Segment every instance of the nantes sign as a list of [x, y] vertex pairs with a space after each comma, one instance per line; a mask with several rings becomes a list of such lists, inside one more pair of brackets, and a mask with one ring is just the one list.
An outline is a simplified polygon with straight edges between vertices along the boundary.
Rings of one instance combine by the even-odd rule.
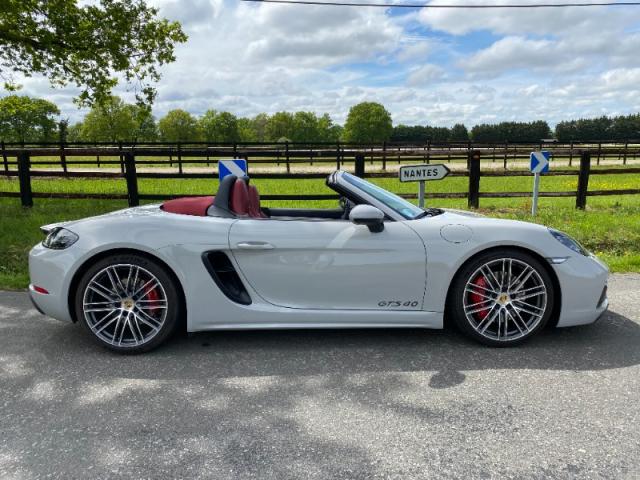
[[421, 165], [404, 166], [399, 169], [399, 178], [400, 182], [432, 181], [436, 180], [440, 180], [446, 177], [450, 172], [449, 168], [443, 164], [425, 164]]

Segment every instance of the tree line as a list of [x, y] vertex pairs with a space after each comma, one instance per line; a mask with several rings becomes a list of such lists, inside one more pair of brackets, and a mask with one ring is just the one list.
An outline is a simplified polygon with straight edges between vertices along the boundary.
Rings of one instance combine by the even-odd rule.
[[381, 143], [386, 141], [424, 143], [429, 142], [465, 142], [492, 143], [524, 141], [536, 142], [553, 138], [561, 142], [598, 140], [609, 141], [640, 140], [640, 114], [574, 120], [559, 122], [553, 132], [546, 121], [520, 122], [506, 122], [474, 125], [469, 131], [463, 123], [449, 128], [424, 125], [393, 125], [390, 113], [379, 103], [365, 102], [352, 106], [344, 125], [338, 125], [328, 114], [318, 115], [310, 111], [261, 113], [253, 117], [238, 117], [229, 112], [210, 109], [198, 117], [182, 109], [173, 109], [159, 119], [155, 118], [150, 108], [142, 104], [128, 104], [118, 97], [110, 96], [100, 104], [95, 104], [80, 122], [69, 124], [68, 120], [59, 119], [60, 109], [50, 101], [26, 96], [11, 95], [0, 98], [0, 140], [7, 142], [155, 142], [187, 142], [202, 141], [214, 143], [271, 142], [304, 142], [311, 143], [330, 142]]

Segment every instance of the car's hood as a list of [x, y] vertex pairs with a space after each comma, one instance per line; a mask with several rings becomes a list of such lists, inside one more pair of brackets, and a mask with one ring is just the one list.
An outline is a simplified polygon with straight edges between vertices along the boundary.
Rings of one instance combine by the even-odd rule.
[[545, 226], [535, 223], [518, 220], [492, 217], [468, 211], [449, 209], [443, 209], [445, 212], [438, 216], [439, 221], [445, 224], [463, 224], [473, 229], [478, 228], [515, 228], [519, 230], [546, 230]]
[[479, 213], [469, 211], [454, 209], [441, 209], [444, 211], [448, 213], [449, 214], [457, 215], [463, 217], [485, 217], [485, 216]]

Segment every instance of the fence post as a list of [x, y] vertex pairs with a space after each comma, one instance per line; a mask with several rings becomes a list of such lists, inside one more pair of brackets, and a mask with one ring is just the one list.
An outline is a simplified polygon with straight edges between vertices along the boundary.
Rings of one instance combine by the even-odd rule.
[[285, 141], [285, 148], [286, 172], [289, 173], [290, 173], [290, 165], [289, 146], [289, 142], [287, 141]]
[[130, 207], [137, 206], [139, 205], [139, 198], [137, 178], [135, 159], [134, 152], [127, 152], [124, 154], [125, 162], [125, 176], [127, 185], [128, 203]]
[[178, 166], [179, 174], [183, 174], [182, 157], [181, 142], [178, 142], [177, 145], [177, 154]]
[[365, 154], [360, 152], [355, 155], [355, 174], [357, 177], [364, 178], [365, 174]]
[[578, 176], [578, 182], [576, 198], [576, 208], [584, 210], [586, 207], [588, 186], [591, 163], [591, 157], [590, 152], [582, 152], [580, 162], [580, 168]]
[[3, 141], [2, 140], [1, 145], [3, 160], [5, 174], [8, 176], [9, 172], [9, 169], [8, 160], [5, 148], [5, 142]]
[[19, 152], [17, 157], [18, 163], [18, 170], [20, 193], [21, 203], [23, 207], [33, 207], [33, 199], [31, 186], [30, 165], [30, 161], [29, 154], [24, 150]]
[[427, 148], [426, 163], [429, 164], [430, 164], [431, 152], [431, 140], [430, 138], [427, 142]]
[[67, 173], [67, 168], [66, 157], [64, 149], [64, 143], [62, 140], [60, 143], [60, 156], [61, 166], [63, 170], [64, 173]]
[[507, 167], [508, 148], [508, 145], [509, 143], [507, 139], [505, 142], [504, 148], [504, 152], [503, 167], [506, 171]]
[[383, 143], [383, 150], [382, 165], [382, 169], [385, 170], [386, 170], [386, 157], [387, 143], [385, 140]]
[[469, 180], [468, 203], [468, 207], [476, 209], [479, 208], [480, 175], [480, 151], [473, 151], [469, 153]]
[[574, 144], [573, 140], [571, 140], [570, 145], [569, 166], [570, 167], [572, 166], [573, 154], [573, 150]]
[[625, 165], [627, 164], [628, 146], [628, 140], [625, 144], [624, 154], [623, 159], [623, 165]]
[[600, 143], [598, 145], [598, 149], [597, 164], [599, 167], [600, 163], [601, 155], [602, 144]]
[[119, 141], [118, 146], [118, 148], [120, 152], [119, 158], [120, 164], [121, 173], [124, 174], [125, 172], [124, 158], [123, 156], [122, 149], [123, 151], [122, 141]]
[[336, 169], [339, 170], [340, 170], [341, 165], [340, 158], [340, 145], [339, 140], [336, 144]]
[[[100, 168], [100, 163], [101, 161], [100, 156], [98, 153], [96, 156], [97, 167]], [[95, 147], [98, 148], [98, 145], [97, 140], [94, 144]]]

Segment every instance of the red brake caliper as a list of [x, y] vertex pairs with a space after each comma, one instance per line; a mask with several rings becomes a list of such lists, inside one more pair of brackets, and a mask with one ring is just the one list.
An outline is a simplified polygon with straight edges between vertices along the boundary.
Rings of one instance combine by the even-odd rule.
[[[483, 287], [478, 289], [480, 291], [485, 291], [481, 288], [487, 288], [487, 283], [485, 279], [482, 275], [478, 275], [472, 284], [478, 287]], [[469, 296], [470, 304], [474, 304], [479, 303], [487, 299], [483, 296], [478, 293], [470, 293]], [[489, 306], [485, 309], [474, 313], [477, 319], [481, 321], [485, 319], [489, 312], [490, 308]]]
[[148, 291], [146, 295], [146, 299], [149, 301], [146, 305], [150, 308], [150, 312], [154, 315], [157, 309], [157, 301], [159, 300], [159, 296], [156, 290], [156, 288], [151, 289], [153, 290]]

